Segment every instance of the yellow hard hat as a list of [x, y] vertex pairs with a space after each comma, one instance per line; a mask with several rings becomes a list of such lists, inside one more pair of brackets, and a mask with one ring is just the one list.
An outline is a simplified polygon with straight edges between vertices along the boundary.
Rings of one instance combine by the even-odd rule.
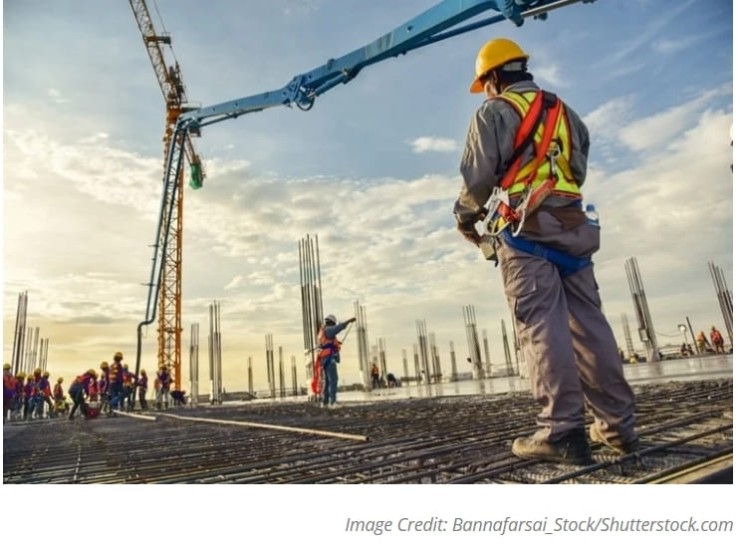
[[16, 378], [25, 378], [25, 376], [26, 376], [24, 372], [19, 372], [16, 374]]
[[57, 379], [57, 383], [62, 383], [64, 379], [61, 377]]
[[520, 46], [511, 40], [504, 38], [498, 38], [490, 41], [483, 45], [479, 51], [476, 59], [475, 68], [475, 78], [470, 87], [470, 93], [477, 93], [483, 92], [484, 88], [480, 78], [495, 68], [517, 59], [528, 59], [529, 55], [522, 50]]
[[9, 363], [5, 363], [3, 367], [3, 370], [6, 371], [11, 369], [11, 365]]
[[51, 374], [47, 371], [46, 370], [43, 374], [44, 377], [49, 377], [50, 375]]
[[41, 375], [42, 371], [40, 368], [36, 368], [34, 371], [34, 375]]
[[103, 361], [102, 363], [101, 361], [100, 368], [103, 369], [107, 369], [108, 367], [108, 363], [107, 361]]
[[123, 354], [120, 352], [116, 352], [114, 356], [114, 360], [123, 359]]

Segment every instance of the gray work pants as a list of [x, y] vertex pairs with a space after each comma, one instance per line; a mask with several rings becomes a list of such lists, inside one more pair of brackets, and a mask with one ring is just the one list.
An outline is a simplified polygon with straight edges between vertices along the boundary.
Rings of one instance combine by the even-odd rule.
[[[584, 406], [594, 417], [604, 436], [609, 439], [619, 437], [627, 441], [635, 437], [634, 398], [632, 391], [625, 379], [615, 337], [601, 309], [601, 302], [592, 265], [562, 279], [555, 265], [545, 259], [514, 249], [499, 238], [496, 244], [506, 296], [515, 321], [524, 357], [529, 370], [533, 395], [541, 408], [537, 421], [539, 429], [535, 436], [546, 441], [556, 441], [569, 432], [584, 426]], [[526, 238], [555, 247], [578, 257], [592, 255], [599, 247], [600, 227], [584, 224], [566, 231], [555, 217], [541, 210], [538, 214], [538, 233], [522, 233]]]

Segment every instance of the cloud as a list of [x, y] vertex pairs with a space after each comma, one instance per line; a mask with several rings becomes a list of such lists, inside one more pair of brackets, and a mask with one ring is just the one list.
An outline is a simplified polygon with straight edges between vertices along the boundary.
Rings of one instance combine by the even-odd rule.
[[58, 104], [61, 104], [69, 102], [69, 100], [63, 97], [61, 92], [57, 89], [53, 88], [48, 89], [47, 94], [52, 101]]
[[454, 152], [458, 150], [458, 145], [453, 139], [436, 137], [423, 136], [415, 139], [409, 143], [413, 147], [413, 152], [419, 154], [429, 152]]
[[718, 93], [714, 91], [704, 93], [694, 99], [646, 118], [640, 119], [618, 129], [618, 135], [621, 142], [631, 149], [637, 151], [664, 146], [667, 141], [674, 138], [684, 130], [693, 125], [697, 117], [710, 100]]
[[[226, 376], [243, 376], [245, 356], [264, 354], [264, 334], [275, 333], [275, 347], [284, 346], [286, 355], [303, 353], [298, 242], [308, 234], [319, 236], [324, 309], [345, 318], [358, 300], [367, 310], [371, 339], [385, 338], [391, 355], [412, 347], [415, 321], [423, 318], [443, 349], [453, 340], [459, 355], [466, 353], [461, 307], [474, 303], [481, 327], [497, 332], [501, 319], [511, 323], [498, 272], [455, 232], [451, 208], [461, 183], [456, 175], [429, 175], [410, 178], [365, 179], [322, 176], [288, 179], [260, 173], [250, 162], [212, 158], [205, 164], [208, 177], [202, 191], [185, 190], [183, 253], [183, 325], [208, 321], [208, 304], [221, 302]], [[6, 130], [6, 199], [5, 265], [6, 329], [13, 330], [15, 292], [30, 288], [30, 319], [52, 338], [51, 357], [73, 362], [103, 360], [114, 345], [131, 354], [135, 342], [134, 325], [143, 317], [148, 276], [161, 188], [161, 158], [136, 154], [96, 132], [67, 142], [38, 128]], [[640, 118], [631, 95], [608, 101], [585, 116], [594, 133], [617, 134], [632, 146], [617, 164], [593, 163], [584, 190], [586, 199], [596, 203], [602, 215], [602, 249], [595, 258], [604, 304], [613, 325], [618, 325], [621, 312], [632, 315], [623, 262], [634, 255], [639, 261], [657, 329], [673, 328], [690, 310], [697, 323], [715, 319], [706, 261], [714, 260], [732, 272], [732, 192], [727, 135], [731, 114], [710, 106], [712, 97], [702, 96], [655, 115]], [[156, 353], [156, 327], [147, 328], [144, 354]], [[662, 145], [649, 146], [642, 132], [653, 134]], [[353, 361], [354, 343], [347, 343], [347, 361]], [[495, 361], [502, 360], [499, 346], [492, 350]], [[347, 368], [348, 381], [356, 370]]]

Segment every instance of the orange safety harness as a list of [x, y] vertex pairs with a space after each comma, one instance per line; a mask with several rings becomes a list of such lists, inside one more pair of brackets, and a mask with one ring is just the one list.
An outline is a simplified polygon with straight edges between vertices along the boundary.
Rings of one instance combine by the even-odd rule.
[[[505, 225], [523, 222], [526, 214], [536, 209], [552, 191], [558, 180], [555, 164], [560, 151], [557, 144], [553, 145], [553, 135], [563, 110], [562, 101], [554, 94], [544, 91], [538, 91], [520, 126], [515, 138], [513, 158], [500, 184], [500, 188], [505, 192], [513, 185], [522, 167], [522, 157], [524, 150], [532, 141], [539, 126], [544, 123], [542, 137], [535, 150], [535, 156], [527, 166], [530, 170], [529, 174], [521, 181], [525, 188], [524, 195], [515, 209], [508, 203], [508, 199], [500, 201], [496, 211], [505, 221]], [[531, 191], [531, 184], [535, 179], [540, 167], [549, 156], [550, 171], [548, 176], [535, 190]], [[542, 120], [544, 109], [544, 122]]]

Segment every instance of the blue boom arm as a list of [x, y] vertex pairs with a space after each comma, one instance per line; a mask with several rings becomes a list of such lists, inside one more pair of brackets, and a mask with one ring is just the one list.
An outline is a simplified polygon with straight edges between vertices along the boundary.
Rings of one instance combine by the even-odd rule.
[[[154, 322], [168, 240], [180, 173], [183, 165], [183, 147], [187, 133], [200, 131], [202, 127], [276, 106], [290, 106], [294, 103], [300, 110], [309, 110], [317, 97], [338, 85], [350, 82], [365, 67], [451, 37], [508, 19], [518, 26], [522, 24], [525, 17], [546, 18], [547, 12], [574, 3], [590, 3], [596, 0], [443, 0], [436, 5], [367, 45], [336, 59], [330, 59], [324, 64], [308, 72], [296, 76], [283, 88], [185, 112], [178, 118], [168, 153], [163, 183], [163, 191], [151, 272], [145, 320], [138, 325], [138, 337], [136, 373], [140, 371], [142, 328]], [[492, 16], [459, 27], [463, 22], [490, 11], [497, 12]]]

